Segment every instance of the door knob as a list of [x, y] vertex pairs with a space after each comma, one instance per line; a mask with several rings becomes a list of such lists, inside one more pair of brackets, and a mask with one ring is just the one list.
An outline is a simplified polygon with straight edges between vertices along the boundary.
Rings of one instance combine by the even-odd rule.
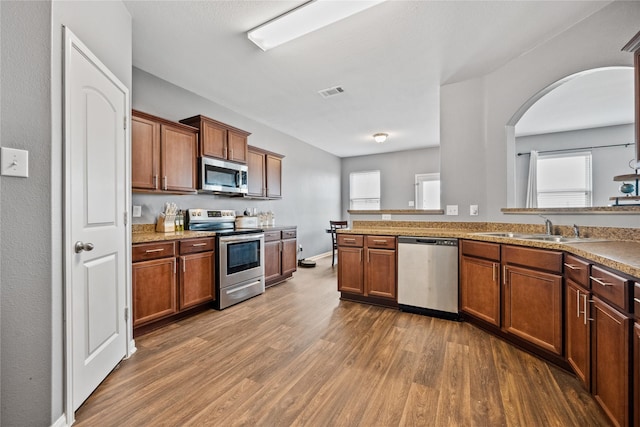
[[75, 252], [76, 253], [80, 253], [83, 251], [90, 251], [94, 249], [94, 245], [91, 243], [84, 243], [80, 241], [77, 241], [74, 246]]

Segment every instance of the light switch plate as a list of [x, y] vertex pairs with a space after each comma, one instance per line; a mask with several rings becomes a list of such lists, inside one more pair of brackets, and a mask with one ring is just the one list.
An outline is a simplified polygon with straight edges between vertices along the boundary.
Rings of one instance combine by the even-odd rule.
[[470, 215], [473, 216], [477, 216], [479, 213], [479, 209], [478, 205], [470, 205]]
[[0, 160], [1, 168], [0, 166], [1, 175], [5, 176], [24, 177], [28, 177], [28, 151], [4, 147], [1, 147], [0, 152]]
[[133, 208], [132, 217], [141, 217], [141, 206], [137, 205], [134, 205]]
[[391, 220], [391, 214], [382, 214], [382, 220]]
[[458, 205], [447, 205], [446, 208], [446, 214], [449, 215], [458, 215]]
[[408, 207], [414, 207], [415, 205], [414, 201], [410, 200], [412, 201], [408, 201]]

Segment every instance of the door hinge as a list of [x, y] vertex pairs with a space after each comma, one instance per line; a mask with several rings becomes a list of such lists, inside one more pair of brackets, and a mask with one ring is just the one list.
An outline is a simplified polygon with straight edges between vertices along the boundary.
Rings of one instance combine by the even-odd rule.
[[128, 213], [126, 210], [124, 213], [124, 224], [125, 226], [128, 225]]
[[127, 118], [128, 117], [124, 116], [123, 127], [126, 131], [127, 127]]
[[124, 311], [124, 315], [125, 321], [128, 321], [129, 319], [129, 308], [127, 307], [125, 307]]

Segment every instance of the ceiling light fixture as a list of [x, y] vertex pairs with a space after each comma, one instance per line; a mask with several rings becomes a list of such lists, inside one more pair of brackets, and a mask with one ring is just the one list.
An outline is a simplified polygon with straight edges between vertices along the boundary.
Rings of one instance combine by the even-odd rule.
[[249, 39], [264, 51], [271, 49], [299, 37], [329, 25], [376, 5], [385, 0], [338, 1], [332, 0], [312, 0], [251, 30], [247, 34]]
[[380, 143], [384, 143], [386, 140], [388, 136], [388, 134], [386, 133], [377, 133], [373, 135], [375, 142]]

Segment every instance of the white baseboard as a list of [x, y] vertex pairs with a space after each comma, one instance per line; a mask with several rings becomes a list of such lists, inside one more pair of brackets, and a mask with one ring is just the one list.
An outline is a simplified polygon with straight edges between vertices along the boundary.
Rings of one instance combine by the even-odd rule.
[[50, 426], [53, 427], [68, 427], [66, 416], [67, 415], [63, 414]]
[[325, 257], [329, 257], [332, 256], [332, 252], [330, 251], [328, 252], [323, 253], [304, 259], [312, 260], [314, 261]]
[[129, 341], [128, 348], [128, 353], [126, 357], [127, 358], [131, 357], [137, 350], [136, 346], [135, 345], [135, 339], [134, 341], [133, 339]]

